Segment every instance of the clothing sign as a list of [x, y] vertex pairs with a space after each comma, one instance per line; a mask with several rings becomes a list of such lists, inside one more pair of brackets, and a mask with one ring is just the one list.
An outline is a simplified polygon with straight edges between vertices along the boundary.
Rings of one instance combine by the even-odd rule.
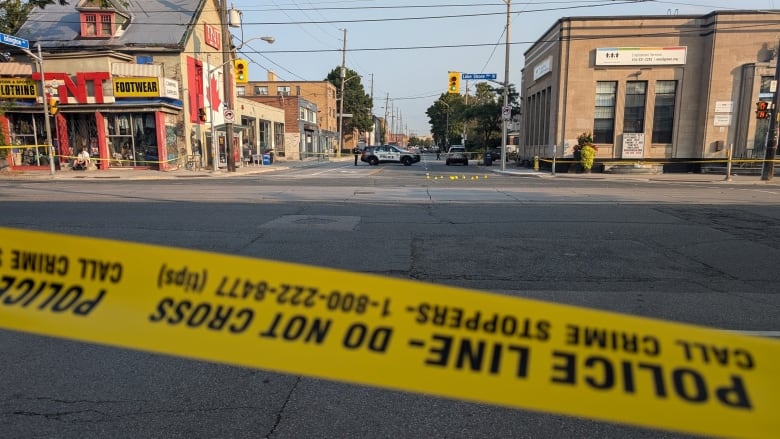
[[37, 89], [37, 82], [28, 78], [0, 78], [0, 99], [26, 99], [35, 98], [38, 96]]

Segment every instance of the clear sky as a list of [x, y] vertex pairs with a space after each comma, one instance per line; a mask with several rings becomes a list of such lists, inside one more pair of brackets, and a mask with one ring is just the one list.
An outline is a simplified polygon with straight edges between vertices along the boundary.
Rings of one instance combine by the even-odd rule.
[[[344, 31], [346, 30], [346, 66], [359, 73], [366, 91], [371, 93], [373, 83], [374, 115], [395, 114], [408, 134], [427, 135], [431, 130], [425, 110], [446, 90], [448, 71], [471, 73], [496, 73], [499, 82], [504, 80], [505, 59], [506, 0], [341, 0], [231, 0], [234, 7], [242, 12], [243, 28], [233, 28], [231, 33], [246, 40], [272, 35], [276, 41], [271, 45], [258, 39], [247, 43], [242, 49], [241, 56], [250, 60], [250, 80], [266, 80], [267, 70], [273, 70], [282, 81], [323, 80], [331, 70], [341, 65]], [[677, 1], [585, 0], [511, 0], [509, 83], [519, 85], [524, 51], [560, 18], [575, 16], [701, 14], [724, 9], [780, 9], [780, 0], [689, 0]]]

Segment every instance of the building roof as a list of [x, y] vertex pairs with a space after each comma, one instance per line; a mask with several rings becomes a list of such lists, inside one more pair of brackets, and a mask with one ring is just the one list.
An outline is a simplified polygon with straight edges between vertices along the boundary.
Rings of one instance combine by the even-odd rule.
[[192, 27], [196, 22], [207, 0], [130, 0], [118, 3], [114, 10], [121, 14], [130, 17], [130, 24], [124, 32], [115, 37], [104, 39], [80, 38], [80, 17], [78, 6], [82, 1], [70, 1], [70, 5], [60, 5], [56, 3], [42, 8], [35, 8], [15, 36], [29, 40], [31, 47], [40, 41], [41, 48], [51, 51], [73, 51], [115, 48], [146, 50], [153, 49], [166, 49], [183, 50]]

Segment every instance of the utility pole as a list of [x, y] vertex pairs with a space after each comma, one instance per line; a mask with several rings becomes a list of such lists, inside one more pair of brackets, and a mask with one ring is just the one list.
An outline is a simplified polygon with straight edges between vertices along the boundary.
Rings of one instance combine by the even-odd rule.
[[387, 135], [388, 125], [389, 97], [389, 93], [387, 93], [386, 96], [385, 109], [384, 124], [384, 136], [383, 134], [384, 140], [382, 143], [386, 144], [388, 142], [387, 138], [388, 139]]
[[367, 145], [372, 145], [372, 137], [376, 137], [371, 135], [375, 133], [376, 128], [374, 125], [373, 105], [374, 99], [374, 78], [373, 80], [374, 74], [370, 73], [371, 77], [370, 108], [370, 113], [372, 125], [372, 129], [369, 131], [369, 135], [367, 141]]
[[501, 171], [505, 171], [506, 167], [506, 155], [507, 121], [503, 114], [503, 109], [508, 107], [508, 96], [509, 74], [510, 42], [511, 0], [505, 0], [507, 5], [506, 22], [506, 32], [505, 55], [505, 63], [503, 99], [502, 118], [502, 136], [501, 143], [502, 147], [501, 152]]
[[[462, 142], [464, 146], [465, 146], [467, 142], [467, 121], [463, 121]], [[466, 107], [468, 107], [469, 85], [469, 83], [467, 79], [465, 82], [465, 103]]]
[[[231, 86], [232, 68], [232, 53], [230, 49], [230, 36], [228, 28], [228, 20], [226, 4], [227, 0], [221, 0], [220, 5], [220, 13], [222, 37], [223, 84], [224, 91], [225, 109], [232, 111], [234, 106], [233, 91]], [[229, 122], [225, 118], [225, 124], [226, 160], [228, 172], [236, 172], [235, 151], [233, 140], [233, 122]], [[214, 160], [218, 160], [217, 156]]]
[[[774, 173], [775, 160], [778, 141], [778, 116], [780, 116], [780, 92], [776, 88], [773, 98], [773, 107], [770, 113], [769, 137], [767, 142], [762, 171], [761, 180], [767, 181], [772, 180]], [[774, 80], [776, 85], [780, 83], [780, 40], [775, 55], [776, 68]]]
[[343, 119], [344, 105], [345, 75], [346, 66], [345, 65], [347, 37], [347, 30], [343, 28], [343, 38], [342, 61], [340, 73], [340, 98], [341, 96], [339, 115], [339, 141], [338, 150], [336, 156], [340, 158], [343, 147]]

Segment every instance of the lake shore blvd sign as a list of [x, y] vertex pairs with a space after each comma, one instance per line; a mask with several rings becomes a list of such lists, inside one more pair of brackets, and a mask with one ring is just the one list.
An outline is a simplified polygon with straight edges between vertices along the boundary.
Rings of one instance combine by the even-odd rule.
[[29, 42], [28, 40], [1, 33], [0, 34], [0, 43], [24, 49], [29, 49]]
[[606, 48], [597, 48], [596, 53], [595, 66], [625, 66], [658, 65], [682, 65], [686, 64], [687, 54], [687, 46], [679, 46], [677, 47], [628, 47]]
[[497, 74], [493, 73], [480, 73], [476, 74], [468, 73], [461, 73], [461, 80], [480, 80], [478, 79], [487, 80], [494, 80], [497, 78]]

